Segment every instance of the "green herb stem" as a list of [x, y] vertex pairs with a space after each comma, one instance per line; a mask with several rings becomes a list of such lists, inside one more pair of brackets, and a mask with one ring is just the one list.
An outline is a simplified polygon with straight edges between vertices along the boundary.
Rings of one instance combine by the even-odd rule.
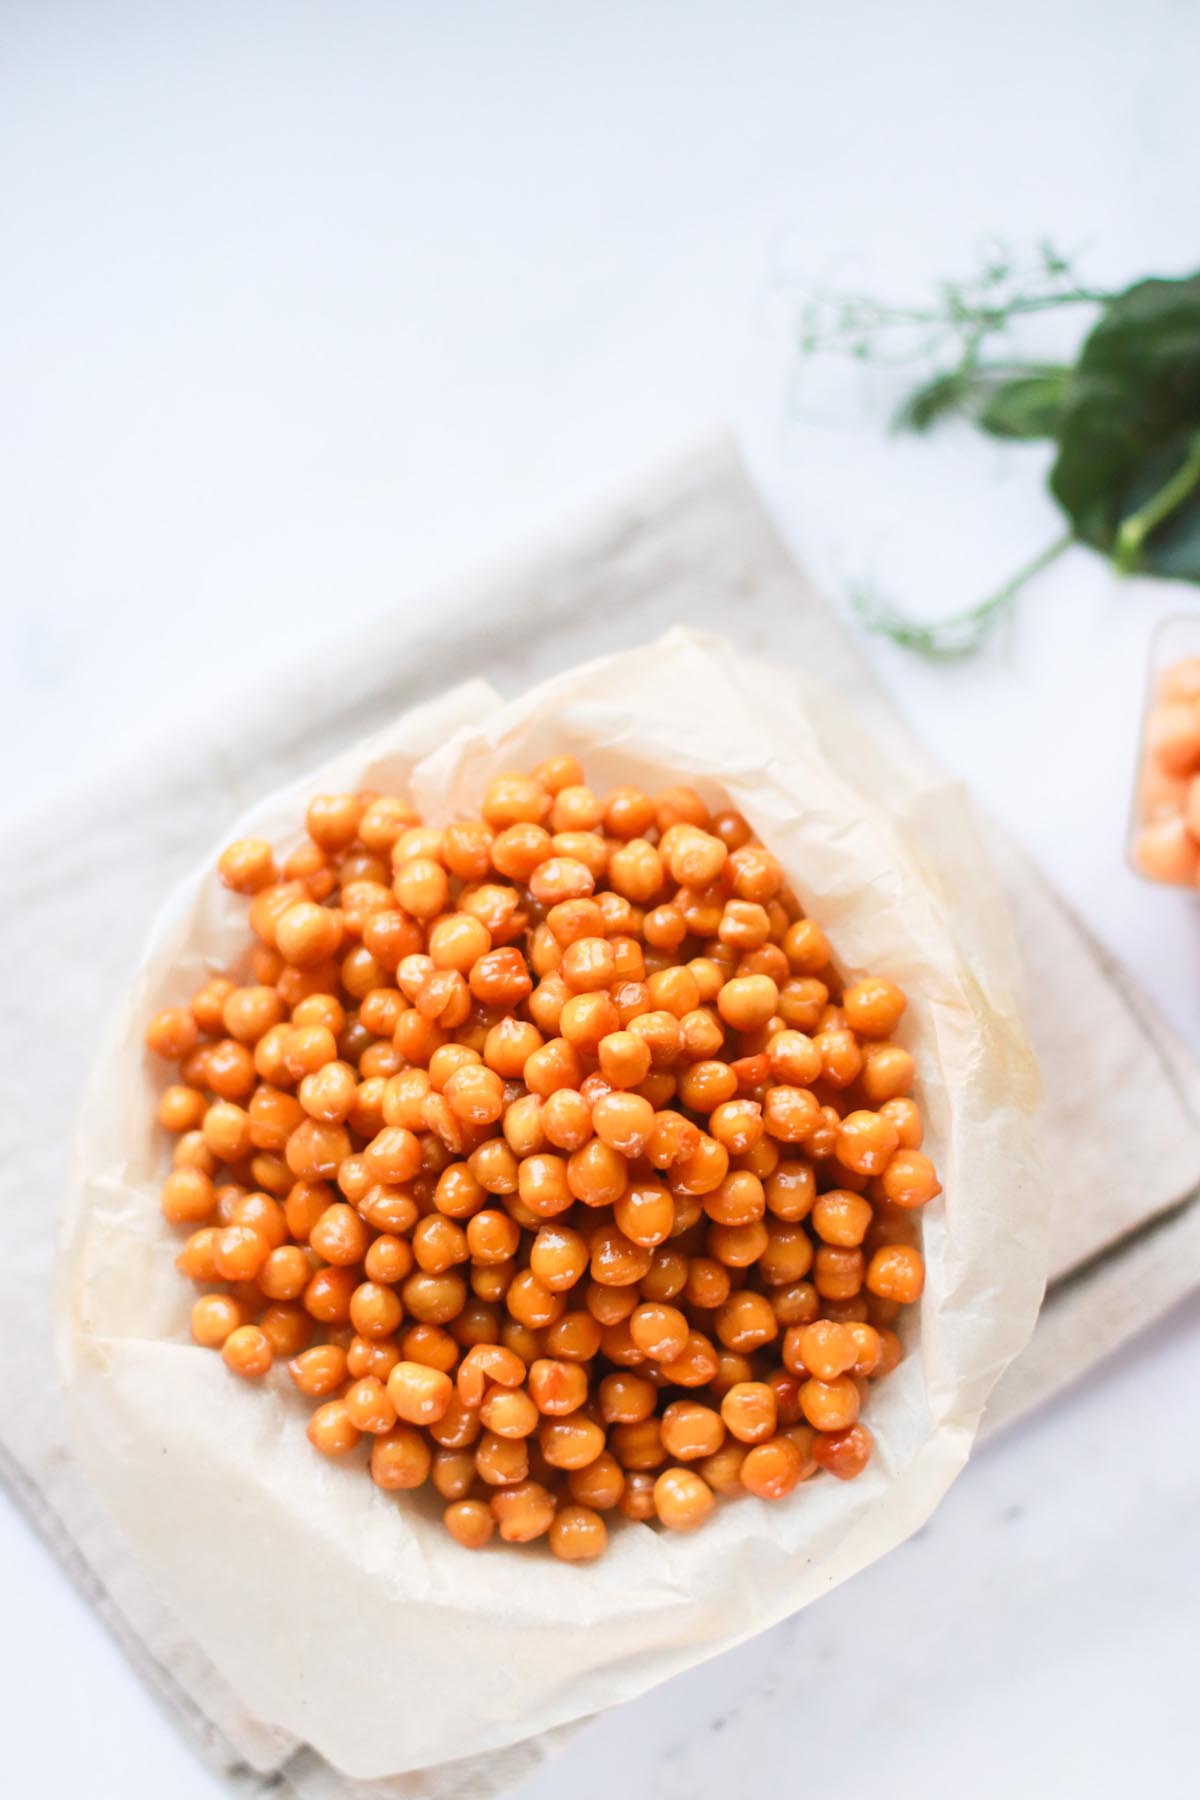
[[1025, 564], [997, 590], [972, 607], [927, 624], [860, 594], [853, 604], [866, 629], [933, 660], [956, 660], [975, 654], [1013, 602], [1018, 592], [1075, 543], [1075, 533], [1069, 530]]
[[1112, 560], [1119, 573], [1127, 575], [1136, 570], [1147, 538], [1162, 523], [1200, 486], [1200, 433], [1196, 433], [1191, 439], [1187, 457], [1173, 475], [1143, 506], [1123, 520], [1116, 532]]

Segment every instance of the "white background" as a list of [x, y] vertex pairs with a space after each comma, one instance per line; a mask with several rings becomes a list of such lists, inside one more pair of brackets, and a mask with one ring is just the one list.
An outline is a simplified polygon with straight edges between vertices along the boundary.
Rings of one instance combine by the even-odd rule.
[[[1196, 258], [1195, 84], [1200, 17], [1187, 0], [1012, 0], [1005, 6], [579, 0], [89, 6], [9, 1], [0, 10], [0, 596], [0, 728], [9, 744], [0, 823], [47, 808], [80, 777], [172, 734], [197, 707], [245, 695], [298, 653], [419, 602], [423, 588], [522, 544], [713, 424], [730, 421], [781, 525], [836, 598], [863, 580], [930, 612], [972, 601], [1058, 532], [1040, 450], [986, 446], [963, 430], [902, 447], [882, 434], [892, 390], [879, 379], [819, 376], [796, 394], [788, 331], [796, 288], [826, 282], [918, 298], [937, 276], [968, 272], [989, 236], [1028, 248], [1043, 233], [1079, 253], [1094, 284], [1186, 269]], [[922, 1537], [797, 1621], [604, 1721], [528, 1789], [529, 1800], [723, 1796], [769, 1782], [847, 1800], [881, 1787], [899, 1800], [1101, 1795], [1184, 1778], [1200, 1742], [1192, 1666], [1200, 1576], [1195, 1304], [1025, 1429], [983, 1453]], [[1156, 617], [1196, 606], [1195, 590], [1116, 582], [1100, 562], [1076, 551], [1028, 592], [1014, 633], [974, 666], [934, 670], [875, 645], [880, 671], [918, 730], [1015, 831], [1200, 1049], [1196, 902], [1138, 884], [1121, 855], [1147, 638]], [[97, 1625], [0, 1499], [0, 1787], [23, 1800], [214, 1795]]]

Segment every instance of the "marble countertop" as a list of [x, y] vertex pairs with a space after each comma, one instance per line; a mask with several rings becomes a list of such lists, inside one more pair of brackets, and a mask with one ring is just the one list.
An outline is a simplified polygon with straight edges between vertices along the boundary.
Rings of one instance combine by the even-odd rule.
[[[972, 600], [1056, 533], [1040, 449], [995, 449], [959, 432], [901, 447], [882, 435], [891, 389], [865, 375], [793, 388], [789, 342], [798, 279], [916, 294], [933, 277], [969, 268], [986, 233], [1026, 247], [1045, 233], [1081, 251], [1096, 282], [1179, 268], [1194, 194], [1193, 93], [1200, 20], [1169, 0], [1145, 0], [1135, 33], [1115, 0], [1012, 1], [1002, 22], [936, 0], [842, 11], [774, 3], [559, 6], [515, 2], [502, 8], [166, 9], [11, 6], [0, 29], [0, 135], [8, 273], [0, 295], [0, 371], [11, 429], [0, 438], [0, 479], [8, 500], [0, 712], [21, 773], [0, 796], [0, 825], [48, 808], [85, 773], [151, 749], [185, 705], [235, 703], [296, 650], [420, 604], [427, 585], [526, 542], [712, 422], [729, 418], [783, 530], [833, 594], [870, 582], [930, 610]], [[850, 1800], [882, 1787], [896, 1800], [1124, 1795], [1132, 1784], [1179, 1783], [1200, 1733], [1191, 1673], [1200, 1577], [1195, 1299], [1030, 1422], [981, 1451], [930, 1525], [912, 1542], [802, 1616], [598, 1722], [522, 1790], [522, 1800], [713, 1800], [770, 1786]], [[1012, 634], [976, 665], [933, 670], [877, 644], [875, 666], [921, 735], [1039, 858], [1081, 912], [1200, 1050], [1196, 901], [1138, 883], [1121, 858], [1141, 676], [1151, 626], [1195, 593], [1115, 581], [1097, 560], [1075, 551], [1028, 592]], [[218, 1788], [173, 1735], [92, 1616], [0, 1493], [0, 1576], [9, 1623], [0, 1645], [0, 1717], [14, 1796], [211, 1800]], [[87, 1695], [87, 1733], [64, 1730], [63, 1695]]]

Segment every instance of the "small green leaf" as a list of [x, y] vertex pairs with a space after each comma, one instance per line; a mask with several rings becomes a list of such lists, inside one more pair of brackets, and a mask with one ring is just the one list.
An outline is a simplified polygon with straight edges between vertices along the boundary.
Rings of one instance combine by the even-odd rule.
[[967, 409], [971, 383], [961, 369], [937, 375], [908, 394], [897, 408], [892, 420], [892, 430], [925, 433], [940, 420]]
[[1191, 463], [1200, 426], [1200, 273], [1184, 279], [1146, 279], [1108, 300], [1084, 345], [1067, 387], [1058, 429], [1059, 453], [1050, 477], [1051, 491], [1071, 520], [1078, 537], [1115, 559], [1120, 567], [1200, 582], [1200, 479]]
[[976, 418], [980, 428], [991, 435], [1008, 439], [1033, 440], [1056, 437], [1070, 373], [1066, 367], [1014, 378], [998, 386], [980, 408]]

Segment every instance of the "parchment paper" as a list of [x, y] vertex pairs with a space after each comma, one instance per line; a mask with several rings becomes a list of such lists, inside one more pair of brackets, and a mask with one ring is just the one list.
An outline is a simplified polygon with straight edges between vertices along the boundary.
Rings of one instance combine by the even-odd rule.
[[926, 1519], [964, 1462], [991, 1387], [1031, 1334], [1045, 1277], [1048, 1199], [1033, 1140], [1038, 1085], [1020, 1014], [1016, 965], [1005, 914], [958, 789], [879, 753], [830, 696], [801, 678], [740, 661], [721, 640], [675, 631], [657, 645], [583, 666], [506, 705], [476, 682], [414, 712], [257, 807], [228, 834], [294, 839], [308, 793], [353, 784], [411, 792], [434, 823], [475, 805], [490, 774], [568, 747], [582, 756], [594, 785], [692, 780], [708, 798], [738, 806], [783, 861], [803, 903], [828, 929], [845, 973], [888, 972], [912, 996], [903, 1036], [917, 1057], [928, 1135], [947, 1192], [924, 1215], [928, 1280], [908, 1358], [875, 1392], [867, 1415], [878, 1450], [865, 1476], [846, 1486], [820, 1477], [784, 1504], [730, 1503], [693, 1539], [631, 1525], [614, 1533], [607, 1558], [587, 1571], [561, 1566], [535, 1549], [473, 1556], [453, 1545], [429, 1508], [378, 1491], [359, 1469], [317, 1459], [304, 1436], [305, 1411], [279, 1371], [265, 1392], [232, 1381], [218, 1357], [187, 1342], [188, 1292], [171, 1267], [173, 1236], [157, 1206], [165, 1157], [154, 1123], [155, 1081], [139, 1048], [148, 1013], [191, 992], [205, 967], [225, 964], [242, 939], [244, 908], [217, 884], [211, 858], [178, 891], [156, 925], [135, 992], [115, 1023], [87, 1093], [66, 1227], [57, 1312], [59, 1354], [81, 1457], [122, 1526], [151, 1562], [164, 1597], [247, 1707], [265, 1722], [305, 1739], [349, 1775], [377, 1778], [496, 1748], [621, 1701], [805, 1605], [901, 1541]]

